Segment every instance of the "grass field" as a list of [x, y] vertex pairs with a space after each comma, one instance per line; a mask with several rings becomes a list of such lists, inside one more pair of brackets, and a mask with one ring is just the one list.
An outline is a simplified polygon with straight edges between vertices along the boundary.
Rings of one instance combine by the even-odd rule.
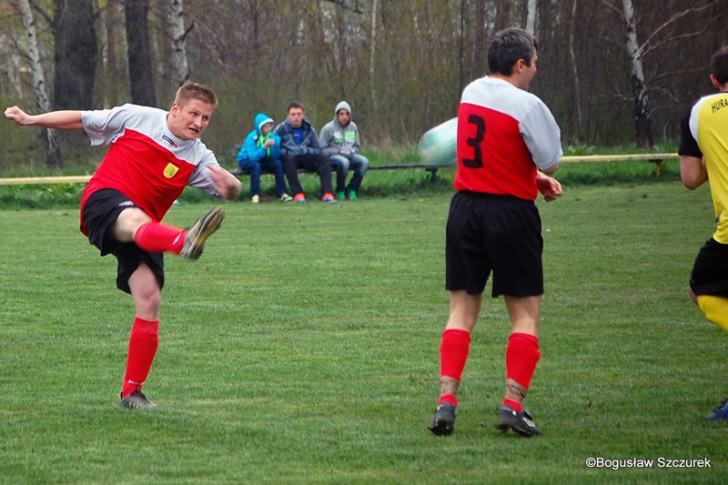
[[[541, 337], [542, 357], [527, 404], [546, 435], [529, 440], [499, 433], [492, 425], [503, 387], [505, 342], [509, 331], [502, 302], [486, 298], [465, 373], [456, 433], [448, 438], [433, 437], [425, 428], [436, 400], [439, 337], [447, 315], [447, 293], [443, 290], [444, 228], [450, 194], [442, 192], [404, 198], [370, 198], [337, 206], [227, 203], [227, 219], [197, 263], [167, 257], [160, 349], [145, 391], [161, 408], [149, 413], [128, 412], [117, 407], [117, 399], [133, 311], [129, 298], [114, 288], [115, 261], [102, 257], [79, 235], [76, 209], [0, 210], [0, 458], [0, 483], [225, 483], [288, 482], [333, 483], [688, 482], [723, 483], [728, 473], [728, 423], [708, 423], [703, 417], [727, 391], [726, 334], [706, 322], [686, 298], [686, 284], [694, 256], [713, 228], [708, 190], [690, 192], [673, 182], [658, 183], [568, 188], [564, 200], [540, 205], [544, 224], [546, 288]], [[655, 459], [648, 469], [588, 469], [587, 457]], [[185, 203], [172, 209], [167, 221], [185, 226], [210, 205]], [[668, 469], [657, 466], [657, 458], [710, 459], [710, 469]]]

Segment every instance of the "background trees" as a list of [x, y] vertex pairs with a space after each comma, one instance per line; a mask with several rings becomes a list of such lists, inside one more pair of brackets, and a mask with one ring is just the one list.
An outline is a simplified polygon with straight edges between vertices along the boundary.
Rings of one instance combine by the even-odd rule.
[[[317, 128], [333, 116], [333, 105], [343, 98], [350, 102], [368, 145], [415, 141], [425, 130], [454, 116], [462, 85], [487, 72], [487, 41], [496, 30], [510, 25], [534, 29], [540, 44], [539, 75], [531, 88], [550, 105], [562, 128], [564, 142], [596, 144], [635, 143], [645, 146], [678, 133], [679, 118], [691, 100], [712, 90], [707, 78], [710, 53], [728, 41], [728, 0], [600, 0], [267, 0], [28, 0], [35, 16], [40, 63], [53, 90], [53, 107], [99, 108], [130, 101], [166, 107], [184, 76], [213, 85], [222, 101], [205, 141], [215, 149], [227, 152], [251, 126], [253, 114], [262, 110], [280, 120], [290, 99], [300, 99]], [[0, 4], [0, 100], [33, 108], [35, 104], [31, 63], [27, 51], [27, 30], [22, 21], [20, 0]], [[27, 152], [28, 146], [10, 139], [4, 159]], [[0, 143], [8, 138], [8, 124], [0, 124]]]

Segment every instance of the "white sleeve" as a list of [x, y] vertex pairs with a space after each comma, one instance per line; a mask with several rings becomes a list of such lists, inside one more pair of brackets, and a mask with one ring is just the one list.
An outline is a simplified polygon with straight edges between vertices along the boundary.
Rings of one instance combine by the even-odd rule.
[[110, 109], [85, 111], [81, 111], [81, 119], [84, 130], [88, 135], [92, 146], [96, 146], [111, 143], [124, 133], [125, 127], [132, 114], [128, 104]]
[[705, 97], [696, 103], [692, 108], [690, 113], [689, 122], [689, 131], [693, 138], [697, 144], [698, 136], [698, 117], [700, 109], [705, 99]]
[[210, 172], [207, 167], [210, 165], [219, 165], [213, 152], [206, 148], [201, 160], [192, 173], [188, 182], [189, 187], [190, 186], [196, 187], [213, 196], [217, 197], [221, 197], [212, 179]]
[[533, 107], [526, 116], [520, 123], [520, 131], [527, 146], [531, 154], [533, 161], [538, 168], [542, 170], [546, 170], [558, 163], [563, 155], [560, 139], [560, 129], [552, 114], [543, 102], [538, 101]]

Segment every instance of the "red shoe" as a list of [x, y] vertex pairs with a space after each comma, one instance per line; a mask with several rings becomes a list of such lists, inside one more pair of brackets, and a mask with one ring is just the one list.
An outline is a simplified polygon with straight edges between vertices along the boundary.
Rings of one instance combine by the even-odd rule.
[[336, 199], [332, 193], [325, 193], [322, 198], [322, 202], [331, 204], [335, 204], [336, 203]]
[[294, 198], [294, 202], [299, 203], [303, 203], [306, 201], [304, 193], [300, 192], [300, 193], [295, 194]]

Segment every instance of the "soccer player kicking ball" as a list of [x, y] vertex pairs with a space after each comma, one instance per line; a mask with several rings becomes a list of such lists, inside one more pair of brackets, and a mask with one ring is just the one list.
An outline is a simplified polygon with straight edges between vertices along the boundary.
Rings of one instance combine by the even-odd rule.
[[[728, 332], [728, 45], [714, 53], [711, 61], [712, 73], [710, 77], [712, 84], [721, 92], [700, 98], [691, 108], [681, 125], [681, 141], [679, 149], [681, 178], [685, 186], [691, 190], [698, 187], [708, 180], [717, 224], [715, 232], [700, 250], [694, 263], [690, 280], [690, 295], [708, 319]], [[728, 420], [728, 399], [724, 399], [707, 418], [714, 420]]]
[[30, 116], [17, 106], [5, 109], [5, 117], [23, 126], [35, 126], [63, 130], [85, 130], [92, 145], [111, 144], [108, 152], [83, 192], [80, 213], [80, 227], [91, 243], [100, 249], [101, 255], [114, 254], [118, 261], [117, 288], [132, 295], [136, 312], [129, 341], [127, 364], [120, 397], [122, 406], [131, 409], [149, 409], [157, 406], [142, 393], [142, 386], [150, 370], [158, 345], [159, 311], [164, 278], [162, 253], [169, 252], [194, 260], [201, 256], [205, 241], [221, 224], [224, 214], [222, 208], [215, 208], [200, 218], [186, 231], [160, 222], [173, 203], [187, 185], [198, 187], [213, 195], [235, 200], [240, 192], [240, 181], [218, 165], [215, 155], [198, 139], [207, 127], [217, 103], [216, 95], [210, 88], [196, 83], [188, 83], [179, 88], [169, 111], [127, 104], [113, 109], [94, 111], [58, 111]]
[[435, 435], [449, 435], [453, 432], [458, 402], [456, 396], [468, 355], [473, 330], [480, 310], [482, 295], [488, 276], [493, 272], [493, 298], [503, 294], [512, 325], [512, 331], [506, 347], [506, 387], [502, 405], [497, 412], [496, 427], [505, 432], [511, 429], [525, 437], [542, 433], [522, 406], [540, 357], [538, 327], [543, 282], [541, 222], [534, 201], [540, 191], [548, 202], [563, 194], [558, 180], [548, 176], [556, 171], [562, 154], [559, 128], [549, 110], [541, 100], [526, 91], [537, 70], [537, 44], [530, 34], [520, 29], [509, 29], [496, 33], [488, 53], [490, 75], [472, 82], [463, 91], [458, 113], [457, 144], [458, 167], [454, 183], [457, 192], [451, 202], [446, 235], [446, 287], [450, 294], [450, 312], [440, 345], [440, 394], [436, 411], [429, 428]]

